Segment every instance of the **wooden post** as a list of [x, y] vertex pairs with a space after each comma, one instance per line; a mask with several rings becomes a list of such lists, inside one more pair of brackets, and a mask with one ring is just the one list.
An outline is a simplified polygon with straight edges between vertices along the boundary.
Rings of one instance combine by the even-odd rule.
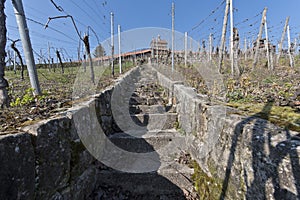
[[188, 34], [189, 33], [185, 32], [185, 38], [184, 42], [185, 50], [185, 54], [184, 58], [185, 62], [185, 67], [187, 67], [187, 50], [188, 46], [187, 48], [188, 44], [187, 46], [188, 38], [187, 40], [188, 36]]
[[232, 70], [232, 75], [236, 74], [236, 75], [240, 76], [240, 71], [238, 65], [238, 59], [239, 43], [239, 37], [238, 30], [239, 29], [235, 28], [233, 30], [233, 38], [232, 59], [233, 63]]
[[247, 38], [245, 38], [244, 41], [244, 51], [245, 61], [247, 61]]
[[200, 61], [201, 57], [201, 50], [200, 39], [198, 42], [198, 58]]
[[230, 0], [227, 0], [226, 3], [225, 13], [224, 16], [222, 32], [221, 42], [219, 50], [219, 72], [221, 71], [223, 59], [225, 46], [226, 32], [227, 28], [228, 16], [229, 12], [229, 8]]
[[262, 33], [265, 21], [267, 11], [267, 7], [266, 9], [265, 7], [263, 13], [260, 27], [258, 36], [256, 41], [256, 45], [254, 54], [254, 58], [252, 70], [254, 70], [257, 64], [258, 60], [259, 50], [259, 46], [262, 35]]
[[158, 65], [158, 57], [159, 57], [158, 53], [159, 49], [158, 48], [158, 38], [156, 38], [156, 61]]
[[231, 32], [230, 37], [230, 49], [231, 65], [231, 74], [234, 75], [234, 60], [233, 56], [234, 52], [233, 47], [234, 49], [234, 30], [233, 13], [233, 0], [230, 0], [230, 34]]
[[95, 83], [95, 77], [94, 72], [93, 63], [90, 51], [89, 36], [90, 35], [86, 34], [83, 39], [83, 40], [85, 47], [86, 53], [89, 60], [90, 70], [90, 74], [91, 80], [93, 83], [94, 85]]
[[[6, 56], [5, 48], [7, 40], [6, 33], [7, 35], [6, 22], [6, 18], [4, 8], [5, 1], [1, 0], [3, 1], [0, 1], [0, 109], [4, 108], [5, 107], [9, 107], [9, 103], [8, 88], [9, 87], [8, 82], [5, 78], [5, 54]], [[3, 115], [5, 115], [4, 112]]]
[[118, 25], [118, 43], [119, 49], [118, 47], [119, 51], [119, 73], [122, 74], [122, 62], [121, 47], [121, 27], [122, 26]]
[[172, 73], [174, 70], [174, 48], [175, 44], [174, 46], [175, 36], [175, 5], [173, 1], [172, 6], [172, 48], [171, 46], [172, 50], [171, 54], [172, 58]]
[[296, 37], [294, 40], [295, 52], [294, 51], [295, 55], [299, 54], [297, 53], [298, 45], [298, 41]]
[[16, 75], [16, 58], [17, 54], [16, 56], [16, 51], [14, 51], [14, 57], [13, 64], [14, 72]]
[[287, 28], [287, 32], [288, 42], [288, 53], [290, 61], [290, 67], [294, 68], [293, 67], [294, 65], [293, 58], [291, 50], [291, 45], [290, 32], [290, 28], [288, 24]]
[[63, 75], [64, 73], [64, 66], [61, 58], [60, 53], [57, 49], [56, 52], [57, 58], [61, 66], [61, 70], [63, 71], [61, 71]]
[[273, 70], [273, 61], [272, 63], [270, 57], [271, 59], [271, 57], [269, 49], [269, 44], [268, 33], [267, 20], [265, 15], [265, 31], [266, 41], [265, 46], [267, 53], [268, 69], [269, 70]]
[[48, 67], [50, 72], [51, 68], [51, 57], [50, 52], [51, 54], [50, 49], [51, 51], [50, 43], [49, 41], [48, 44]]
[[209, 61], [212, 61], [212, 42], [213, 36], [211, 33], [209, 36]]
[[114, 75], [114, 15], [112, 11], [111, 13], [111, 73], [113, 77]]
[[251, 47], [251, 59], [254, 60], [254, 47], [253, 42], [254, 40], [252, 35], [251, 40], [251, 42], [249, 46]]
[[277, 63], [276, 61], [277, 65], [279, 62], [280, 57], [282, 53], [282, 48], [283, 44], [287, 29], [290, 17], [288, 16], [286, 19], [284, 28], [282, 34], [278, 49]]
[[7, 69], [10, 69], [11, 63], [11, 56], [10, 52], [11, 54], [10, 49], [7, 49], [7, 55], [6, 55], [8, 58], [6, 64], [5, 62], [5, 67], [7, 67]]

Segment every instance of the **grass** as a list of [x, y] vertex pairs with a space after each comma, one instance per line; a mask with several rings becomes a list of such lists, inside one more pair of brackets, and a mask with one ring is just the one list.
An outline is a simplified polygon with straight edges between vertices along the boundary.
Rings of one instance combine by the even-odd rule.
[[[51, 71], [45, 68], [39, 68], [37, 71], [40, 84], [43, 94], [50, 95], [61, 96], [65, 98], [70, 98], [73, 90], [73, 86], [77, 77], [78, 80], [78, 77], [82, 78], [86, 83], [90, 81], [90, 69], [87, 65], [86, 72], [84, 72], [83, 67], [76, 65], [72, 66], [66, 67], [64, 73], [61, 73], [60, 69], [56, 69], [56, 71], [51, 70]], [[24, 80], [20, 80], [18, 71], [16, 75], [13, 71], [6, 71], [5, 76], [9, 83], [9, 92], [12, 102], [18, 97], [22, 97], [26, 94], [26, 90], [30, 90], [30, 81], [26, 70]], [[104, 88], [100, 86], [107, 85], [108, 79], [111, 79], [111, 68], [108, 66], [94, 66], [95, 79], [100, 81], [98, 83], [100, 87], [98, 89]], [[123, 66], [123, 72], [128, 71], [133, 66], [133, 62], [126, 62]], [[115, 64], [115, 75], [116, 77], [120, 75], [119, 70], [119, 66]]]
[[[284, 128], [288, 128], [295, 131], [300, 131], [300, 116], [299, 109], [289, 106], [292, 104], [284, 105], [284, 102], [288, 102], [299, 101], [300, 99], [293, 99], [296, 94], [300, 86], [300, 56], [295, 56], [295, 67], [293, 68], [289, 67], [289, 60], [283, 57], [280, 58], [279, 62], [279, 66], [275, 66], [275, 71], [269, 71], [266, 64], [267, 60], [265, 59], [260, 59], [254, 71], [252, 67], [253, 60], [249, 59], [248, 60], [240, 59], [239, 64], [242, 69], [243, 75], [232, 77], [230, 73], [230, 63], [227, 58], [224, 61], [224, 66], [222, 70], [223, 76], [223, 82], [226, 89], [227, 106], [231, 106], [241, 110], [243, 115], [252, 115], [260, 112], [268, 98], [272, 97], [276, 100], [270, 114], [269, 121]], [[197, 65], [185, 67], [178, 65], [176, 69], [182, 73], [186, 79], [187, 85], [193, 87], [201, 94], [212, 94], [213, 92], [211, 88], [206, 87], [205, 77], [201, 77], [201, 74], [196, 70]], [[202, 65], [199, 63], [198, 67]]]
[[284, 128], [287, 128], [294, 131], [300, 132], [300, 113], [298, 113], [293, 109], [291, 107], [285, 106], [287, 107], [273, 105], [268, 116], [266, 116], [266, 113], [262, 113], [263, 108], [265, 104], [263, 103], [249, 103], [231, 102], [226, 105], [239, 109], [240, 111], [241, 109], [242, 114], [249, 115], [253, 115], [258, 114], [259, 117], [269, 120], [272, 123]]
[[[299, 111], [288, 104], [284, 106], [280, 102], [298, 101], [296, 99], [292, 100], [296, 93], [296, 90], [299, 89], [300, 83], [300, 69], [299, 66], [294, 68], [288, 67], [277, 67], [273, 73], [264, 68], [259, 68], [253, 72], [248, 72], [238, 79], [228, 79], [231, 81], [227, 81], [227, 92], [228, 104], [226, 105], [239, 109], [245, 115], [253, 115], [259, 113], [261, 118], [266, 118], [261, 111], [269, 98], [272, 97], [275, 101], [267, 119], [271, 122], [281, 127], [300, 132], [300, 115]], [[286, 62], [286, 60], [281, 59], [280, 62]]]
[[[54, 115], [71, 107], [73, 103], [74, 91], [76, 84], [80, 83], [79, 87], [84, 91], [88, 91], [92, 88], [92, 93], [86, 92], [81, 98], [85, 99], [87, 95], [94, 94], [99, 92], [112, 83], [113, 79], [117, 78], [120, 74], [118, 65], [115, 65], [115, 76], [111, 77], [111, 70], [109, 66], [94, 66], [95, 78], [99, 80], [97, 85], [91, 84], [90, 73], [90, 69], [87, 65], [85, 73], [82, 67], [77, 64], [67, 66], [62, 74], [58, 67], [55, 71], [47, 69], [47, 68], [43, 66], [37, 69], [40, 86], [42, 91], [42, 95], [37, 97], [33, 96], [27, 71], [24, 74], [24, 80], [21, 80], [19, 71], [15, 74], [13, 71], [5, 70], [5, 77], [9, 83], [8, 93], [9, 93], [11, 107], [1, 110], [0, 117], [0, 130], [1, 134], [18, 132], [19, 127], [31, 124], [43, 119], [46, 119]], [[123, 73], [129, 70], [135, 65], [131, 62], [126, 62], [123, 66]]]

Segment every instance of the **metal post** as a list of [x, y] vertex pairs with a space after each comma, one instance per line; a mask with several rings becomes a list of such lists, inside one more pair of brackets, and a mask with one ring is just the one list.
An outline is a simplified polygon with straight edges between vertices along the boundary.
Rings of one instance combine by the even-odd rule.
[[32, 48], [27, 25], [25, 18], [25, 15], [23, 7], [22, 0], [12, 0], [13, 5], [17, 23], [19, 28], [19, 32], [22, 43], [23, 48], [27, 66], [28, 72], [30, 79], [31, 85], [34, 90], [34, 95], [40, 95], [41, 93], [40, 85], [39, 84], [38, 77], [33, 55]]
[[187, 42], [188, 38], [187, 40], [188, 36], [188, 34], [189, 33], [185, 32], [185, 38], [184, 42], [185, 50], [185, 57], [184, 55], [185, 61], [185, 67], [187, 67], [187, 47], [188, 49], [187, 45]]
[[175, 33], [175, 5], [173, 1], [172, 6], [172, 45], [171, 49], [172, 47], [172, 53], [171, 51], [172, 55], [171, 53], [172, 59], [172, 71], [174, 71], [174, 49]]
[[[80, 39], [79, 39], [79, 43], [78, 46], [79, 44], [78, 49], [78, 61], [82, 60], [81, 59], [81, 53], [80, 55], [81, 49], [81, 44], [82, 40]], [[80, 33], [80, 37], [81, 39], [81, 31]]]
[[114, 75], [114, 15], [112, 11], [111, 13], [111, 71], [113, 77]]
[[118, 40], [119, 54], [119, 69], [120, 75], [122, 72], [122, 63], [121, 48], [121, 27], [122, 26], [118, 25]]

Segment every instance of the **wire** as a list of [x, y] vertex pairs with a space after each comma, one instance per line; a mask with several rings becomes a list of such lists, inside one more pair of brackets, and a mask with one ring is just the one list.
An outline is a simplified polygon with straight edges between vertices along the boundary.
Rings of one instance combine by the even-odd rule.
[[254, 16], [250, 18], [247, 18], [235, 24], [237, 26], [241, 24], [243, 24], [249, 21], [251, 21], [251, 20], [256, 18], [262, 15], [263, 11], [262, 11], [258, 13]]
[[[61, 31], [58, 30], [49, 26], [48, 27], [48, 28], [54, 31], [63, 35], [73, 41], [76, 41], [77, 42], [75, 39], [69, 36]], [[27, 20], [39, 25], [40, 25], [44, 27], [46, 25], [42, 23], [30, 18], [26, 17]]]
[[220, 8], [226, 1], [227, 0], [223, 0], [220, 5], [219, 5], [205, 18], [201, 20], [198, 24], [193, 27], [192, 27], [191, 31], [193, 31], [197, 28], [201, 26], [208, 18], [215, 14], [216, 11], [220, 9]]
[[70, 0], [71, 2], [83, 12], [93, 21], [97, 24], [98, 22], [93, 18], [95, 17], [93, 17], [86, 11], [80, 6], [72, 0]]

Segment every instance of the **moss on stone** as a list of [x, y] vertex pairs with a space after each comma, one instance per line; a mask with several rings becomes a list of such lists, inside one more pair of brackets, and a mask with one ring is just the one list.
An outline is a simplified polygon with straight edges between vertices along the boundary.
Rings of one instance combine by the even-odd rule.
[[[196, 190], [200, 197], [200, 199], [215, 200], [219, 200], [221, 196], [223, 187], [224, 180], [220, 178], [220, 173], [218, 169], [212, 160], [208, 159], [207, 162], [209, 173], [212, 175], [209, 175], [203, 171], [199, 165], [195, 160], [191, 161], [191, 167], [195, 168], [194, 169], [194, 172], [192, 176], [192, 180], [194, 181], [194, 185]], [[226, 199], [243, 199], [245, 191], [244, 190], [245, 185], [243, 181], [242, 177], [241, 177], [239, 182], [235, 183], [233, 183], [232, 178], [229, 178], [229, 180], [227, 189], [226, 194]], [[238, 193], [238, 191], [242, 191], [242, 193]]]
[[211, 200], [219, 199], [222, 191], [222, 181], [221, 179], [208, 176], [201, 168], [195, 160], [194, 162], [193, 160], [192, 165], [194, 169], [194, 174], [192, 175], [192, 179], [194, 182], [195, 188], [198, 193], [200, 197], [200, 199], [204, 199]]

